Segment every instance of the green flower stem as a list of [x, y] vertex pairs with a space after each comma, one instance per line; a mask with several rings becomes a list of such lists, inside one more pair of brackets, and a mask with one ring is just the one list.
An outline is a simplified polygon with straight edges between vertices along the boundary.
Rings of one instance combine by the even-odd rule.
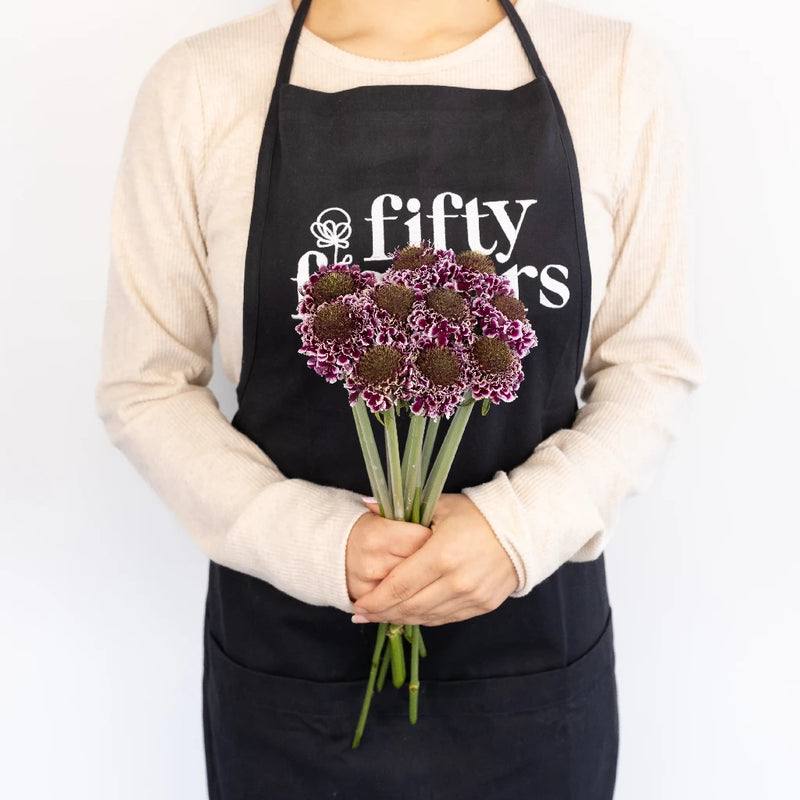
[[[409, 459], [411, 454], [408, 445], [408, 435], [407, 437], [406, 443], [403, 449], [401, 471], [403, 486], [406, 487], [407, 483], [408, 467]], [[410, 409], [408, 414], [411, 414]], [[410, 428], [409, 430], [409, 436], [410, 434]]]
[[422, 486], [426, 481], [434, 447], [438, 432], [441, 418], [430, 418], [428, 422], [425, 434], [422, 452], [422, 459], [420, 468], [418, 485]]
[[361, 448], [368, 474], [371, 490], [379, 505], [381, 516], [386, 516], [386, 512], [391, 508], [391, 500], [383, 468], [378, 451], [365, 402], [360, 397], [352, 409]]
[[422, 487], [418, 486], [415, 489], [410, 521], [416, 524], [420, 524], [420, 507]]
[[387, 636], [391, 653], [392, 680], [395, 687], [400, 688], [405, 681], [406, 677], [405, 658], [403, 646], [403, 625], [395, 625], [393, 624], [388, 626]]
[[427, 419], [424, 415], [412, 414], [404, 451], [404, 463], [408, 463], [403, 475], [404, 499], [404, 520], [410, 520], [413, 508], [415, 490], [418, 484], [421, 465], [423, 441]]
[[383, 688], [388, 668], [390, 664], [391, 648], [388, 646], [384, 648], [383, 656], [376, 682], [376, 691], [380, 692]]
[[430, 524], [435, 506], [441, 494], [470, 415], [475, 404], [474, 400], [469, 395], [463, 404], [459, 406], [454, 415], [424, 488], [422, 499], [422, 507], [421, 524], [427, 527]]
[[421, 637], [419, 625], [413, 625], [410, 672], [409, 691], [409, 717], [411, 724], [416, 724], [418, 716], [419, 685], [419, 668], [420, 646]]
[[386, 641], [388, 623], [379, 623], [368, 682], [364, 700], [352, 744], [352, 750], [359, 746], [363, 733], [371, 701], [374, 691], [375, 682], [382, 650]]
[[395, 406], [390, 406], [384, 413], [387, 470], [392, 502], [393, 514], [392, 519], [397, 520], [405, 520], [401, 464], [396, 419]]
[[424, 658], [427, 656], [427, 652], [422, 635], [420, 626], [416, 626], [419, 630], [419, 641], [420, 657]]

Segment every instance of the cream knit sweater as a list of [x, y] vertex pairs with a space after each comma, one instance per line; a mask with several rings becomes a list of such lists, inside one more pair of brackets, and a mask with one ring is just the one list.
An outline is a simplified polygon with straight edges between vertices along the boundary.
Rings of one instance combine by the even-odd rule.
[[[261, 449], [231, 426], [207, 385], [212, 373], [212, 347], [217, 335], [225, 375], [236, 386], [241, 365], [243, 272], [259, 144], [283, 42], [293, 15], [290, 0], [279, 0], [264, 10], [189, 37], [169, 48], [149, 70], [137, 94], [115, 188], [106, 317], [96, 407], [110, 438], [165, 501], [200, 547], [216, 562], [257, 577], [308, 603], [351, 610], [345, 579], [345, 545], [353, 523], [366, 510], [356, 493], [284, 477]], [[514, 562], [520, 582], [513, 596], [524, 595], [566, 561], [595, 559], [603, 550], [621, 499], [647, 484], [656, 463], [680, 421], [687, 396], [703, 375], [693, 337], [685, 199], [684, 123], [677, 79], [657, 46], [632, 25], [542, 0], [518, 0], [516, 7], [529, 30], [565, 110], [579, 163], [592, 273], [592, 316], [580, 410], [573, 426], [543, 441], [523, 464], [483, 485], [464, 489], [485, 516]], [[336, 91], [366, 84], [425, 83], [508, 90], [532, 80], [529, 65], [507, 18], [472, 43], [440, 57], [412, 62], [381, 61], [352, 56], [303, 29], [292, 74], [293, 83], [319, 91]]]

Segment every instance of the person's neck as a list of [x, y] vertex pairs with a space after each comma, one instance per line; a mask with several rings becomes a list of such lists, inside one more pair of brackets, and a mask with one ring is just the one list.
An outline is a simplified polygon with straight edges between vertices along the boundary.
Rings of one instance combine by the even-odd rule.
[[[312, 33], [341, 49], [363, 57], [388, 60], [414, 60], [435, 57], [462, 47], [480, 36], [506, 17], [506, 13], [499, 0], [397, 0], [313, 0], [305, 25]], [[292, 0], [292, 6], [296, 10], [301, 0]]]

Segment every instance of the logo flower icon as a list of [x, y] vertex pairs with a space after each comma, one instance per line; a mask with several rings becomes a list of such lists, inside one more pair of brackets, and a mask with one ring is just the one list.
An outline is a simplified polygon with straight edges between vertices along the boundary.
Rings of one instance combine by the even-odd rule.
[[339, 253], [340, 249], [345, 250], [349, 247], [352, 230], [350, 215], [344, 209], [337, 207], [332, 207], [322, 211], [311, 225], [310, 230], [315, 237], [317, 246], [321, 248], [334, 248], [334, 253], [330, 263], [352, 264], [352, 255], [345, 255], [340, 258]]

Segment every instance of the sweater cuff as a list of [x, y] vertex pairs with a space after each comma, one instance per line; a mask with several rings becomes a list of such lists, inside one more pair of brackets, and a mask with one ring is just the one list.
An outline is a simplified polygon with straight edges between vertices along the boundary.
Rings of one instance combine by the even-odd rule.
[[510, 596], [523, 597], [574, 555], [591, 539], [604, 531], [603, 520], [561, 452], [557, 448], [547, 447], [538, 450], [534, 456], [536, 464], [525, 464], [524, 495], [520, 495], [514, 488], [514, 474], [498, 471], [490, 482], [461, 490], [477, 507], [490, 524], [517, 571], [518, 587]]
[[299, 525], [290, 514], [276, 516], [275, 497], [269, 486], [255, 498], [238, 518], [230, 532], [226, 558], [253, 568], [253, 572], [280, 590], [304, 602], [318, 606], [331, 606], [347, 613], [352, 613], [352, 605], [347, 588], [346, 573], [346, 545], [353, 526], [358, 518], [368, 512], [358, 494], [293, 478], [290, 494], [295, 498], [295, 509], [303, 508]]

